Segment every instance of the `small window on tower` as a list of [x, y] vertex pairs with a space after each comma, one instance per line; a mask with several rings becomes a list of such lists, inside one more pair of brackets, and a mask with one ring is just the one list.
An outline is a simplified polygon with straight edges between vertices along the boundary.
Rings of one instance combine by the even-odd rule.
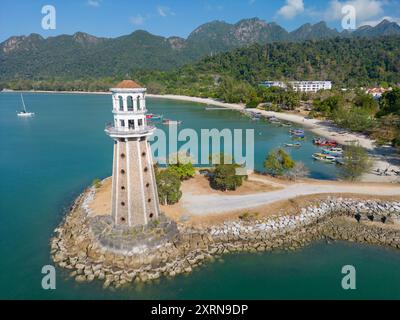
[[128, 111], [133, 111], [134, 109], [133, 104], [133, 100], [132, 96], [128, 96], [127, 101], [127, 105]]
[[148, 168], [146, 166], [144, 169], [144, 172], [147, 172], [148, 170]]
[[154, 215], [153, 213], [150, 213], [149, 217], [151, 218], [149, 219], [152, 219]]
[[121, 222], [125, 222], [125, 218], [123, 216], [121, 219]]
[[138, 121], [138, 126], [142, 126], [143, 125], [143, 121], [144, 120], [140, 119]]
[[149, 183], [146, 183], [146, 184], [147, 189], [150, 185]]
[[137, 109], [140, 110], [141, 110], [140, 96], [137, 96]]
[[123, 153], [121, 153], [121, 158], [125, 158], [125, 154]]
[[150, 197], [148, 200], [148, 203], [152, 202], [151, 201]]
[[125, 170], [123, 169], [121, 169], [120, 172], [121, 174], [125, 174]]
[[121, 127], [125, 127], [125, 121], [124, 120], [120, 120], [120, 125]]
[[143, 157], [146, 156], [146, 152], [142, 152], [142, 155]]
[[120, 96], [118, 97], [119, 103], [119, 110], [122, 111], [123, 111], [123, 100], [122, 96]]
[[121, 206], [125, 206], [125, 202], [121, 202]]

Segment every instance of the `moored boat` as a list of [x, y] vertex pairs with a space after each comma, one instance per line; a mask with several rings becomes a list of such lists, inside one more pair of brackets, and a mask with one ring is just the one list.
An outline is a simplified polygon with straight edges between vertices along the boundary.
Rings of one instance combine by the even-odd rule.
[[301, 145], [300, 143], [285, 143], [285, 146], [288, 147], [298, 148], [302, 146]]
[[330, 148], [326, 148], [322, 150], [322, 153], [330, 155], [337, 157], [342, 155], [343, 153], [343, 149], [339, 147], [334, 147]]
[[21, 98], [23, 106], [23, 110], [17, 113], [17, 116], [22, 117], [31, 117], [35, 115], [35, 113], [31, 112], [27, 112], [23, 97], [22, 93], [21, 95]]
[[162, 124], [167, 125], [178, 125], [182, 124], [182, 121], [174, 120], [166, 119], [162, 121]]
[[149, 114], [147, 114], [146, 117], [147, 119], [152, 120], [161, 120], [163, 117], [163, 115]]
[[320, 146], [337, 147], [337, 143], [338, 144], [335, 140], [326, 140], [319, 138], [314, 138], [313, 141], [314, 144]]
[[289, 132], [291, 135], [304, 135], [304, 133], [305, 133], [303, 129], [290, 129]]
[[335, 163], [336, 161], [336, 157], [329, 155], [321, 153], [314, 153], [312, 156], [314, 160], [330, 163]]

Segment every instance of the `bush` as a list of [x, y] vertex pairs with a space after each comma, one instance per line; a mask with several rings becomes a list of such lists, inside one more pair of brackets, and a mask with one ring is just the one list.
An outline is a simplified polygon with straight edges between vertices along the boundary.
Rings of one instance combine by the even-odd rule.
[[344, 148], [343, 157], [343, 162], [341, 176], [346, 180], [354, 181], [360, 178], [362, 175], [370, 170], [372, 166], [372, 164], [367, 153], [367, 151], [358, 144], [352, 143], [352, 144]]
[[224, 191], [229, 190], [235, 190], [242, 185], [245, 176], [239, 175], [236, 174], [236, 170], [239, 166], [236, 164], [220, 164], [215, 167], [214, 172], [210, 176], [210, 183], [211, 187], [215, 189]]
[[93, 186], [97, 189], [101, 187], [102, 185], [101, 180], [97, 178], [93, 180], [92, 185]]
[[168, 169], [158, 171], [157, 169], [156, 178], [157, 186], [159, 199], [160, 203], [166, 205], [164, 204], [170, 205], [174, 204], [178, 202], [182, 196], [181, 187], [181, 181], [178, 175], [173, 170]]
[[194, 177], [196, 171], [192, 163], [190, 162], [185, 164], [184, 163], [180, 163], [172, 165], [169, 165], [168, 168], [171, 172], [175, 173], [179, 177], [181, 181], [190, 179], [190, 178]]
[[270, 152], [267, 156], [266, 160], [264, 162], [264, 167], [266, 171], [270, 174], [274, 176], [282, 176], [286, 173], [288, 172], [295, 167], [295, 163], [293, 159], [282, 149], [281, 148]]

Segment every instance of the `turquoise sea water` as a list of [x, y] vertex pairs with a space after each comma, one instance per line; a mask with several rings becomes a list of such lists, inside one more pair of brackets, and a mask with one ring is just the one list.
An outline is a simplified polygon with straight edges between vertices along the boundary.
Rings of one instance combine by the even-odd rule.
[[[400, 298], [400, 252], [380, 248], [342, 243], [330, 244], [318, 243], [294, 253], [250, 254], [233, 255], [224, 257], [224, 262], [217, 262], [200, 268], [190, 275], [170, 280], [164, 279], [155, 284], [114, 291], [101, 289], [101, 283], [77, 284], [62, 270], [57, 269], [57, 290], [47, 291], [41, 289], [41, 266], [52, 263], [49, 256], [49, 240], [55, 227], [60, 223], [66, 210], [76, 196], [97, 177], [102, 178], [111, 175], [112, 155], [112, 141], [103, 131], [105, 123], [112, 120], [110, 96], [93, 95], [43, 94], [25, 94], [24, 98], [29, 110], [37, 113], [36, 117], [29, 119], [20, 119], [15, 115], [21, 106], [19, 95], [14, 93], [0, 94], [0, 263], [0, 298], [7, 299], [17, 298], [92, 299], [104, 298], [155, 299], [169, 299], [202, 298], [206, 299], [243, 298]], [[256, 168], [260, 169], [266, 153], [270, 150], [289, 141], [288, 128], [278, 128], [262, 122], [254, 122], [234, 111], [206, 111], [204, 106], [191, 103], [148, 99], [148, 107], [152, 113], [163, 113], [166, 118], [183, 120], [182, 128], [255, 129], [255, 146]], [[310, 142], [312, 135], [307, 134], [308, 140], [300, 150], [290, 150], [295, 160], [302, 160], [310, 169], [312, 178], [333, 179], [337, 173], [335, 166], [313, 162], [309, 156], [318, 150]], [[353, 264], [357, 270], [357, 290], [353, 292], [343, 291], [340, 286], [341, 269], [344, 264]]]

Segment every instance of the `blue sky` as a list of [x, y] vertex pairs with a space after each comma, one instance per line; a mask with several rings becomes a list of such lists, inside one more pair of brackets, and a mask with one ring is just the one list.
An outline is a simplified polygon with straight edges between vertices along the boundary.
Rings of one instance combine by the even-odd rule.
[[[71, 0], [1, 0], [0, 7], [0, 42], [13, 35], [26, 35], [32, 33], [39, 33], [45, 37], [63, 34], [72, 34], [78, 31], [83, 31], [97, 36], [112, 37], [128, 34], [138, 29], [143, 29], [158, 35], [187, 37], [189, 33], [201, 24], [214, 20], [222, 20], [233, 23], [245, 18], [258, 17], [269, 22], [274, 21], [289, 30], [293, 30], [306, 22], [318, 22], [325, 19], [329, 26], [341, 29], [341, 6], [348, 4], [354, 5], [357, 15], [357, 25], [368, 24], [372, 25], [386, 18], [400, 23], [400, 0], [241, 0]], [[56, 30], [42, 30], [41, 21], [44, 16], [41, 12], [43, 5], [53, 5], [56, 10]]]

